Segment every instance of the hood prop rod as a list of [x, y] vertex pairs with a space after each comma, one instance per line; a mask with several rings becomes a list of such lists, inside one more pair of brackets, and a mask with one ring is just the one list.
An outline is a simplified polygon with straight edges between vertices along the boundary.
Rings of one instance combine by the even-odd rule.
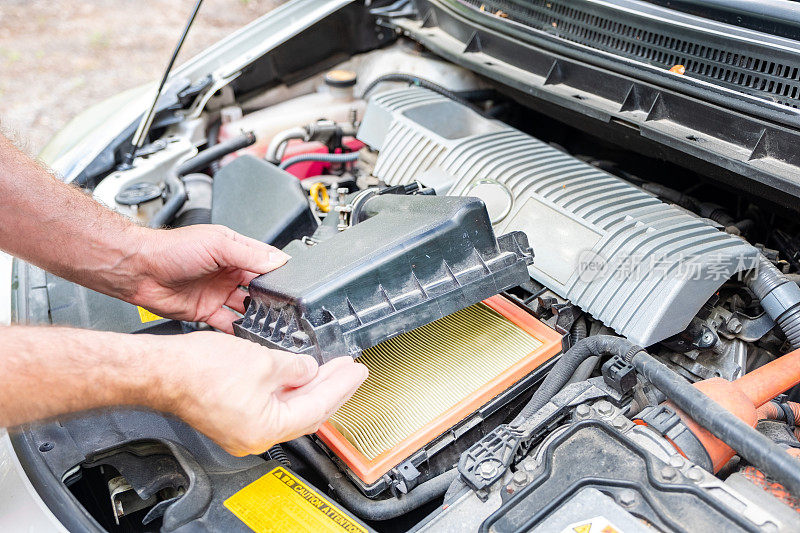
[[195, 5], [179, 39], [161, 79], [153, 101], [147, 112], [142, 118], [136, 131], [133, 136], [131, 150], [125, 154], [122, 167], [130, 167], [138, 151], [143, 146], [152, 125], [156, 109], [158, 102], [173, 66], [187, 36], [188, 32], [194, 21], [203, 1], [204, 0], [197, 0]]

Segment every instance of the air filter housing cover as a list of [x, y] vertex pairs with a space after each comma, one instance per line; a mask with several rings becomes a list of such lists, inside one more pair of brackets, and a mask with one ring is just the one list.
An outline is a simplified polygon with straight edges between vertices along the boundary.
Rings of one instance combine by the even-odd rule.
[[316, 245], [297, 251], [285, 266], [252, 280], [249, 288], [250, 302], [243, 319], [234, 324], [236, 334], [267, 346], [292, 352], [313, 354], [321, 363], [343, 355], [359, 356], [363, 349], [436, 320], [526, 281], [528, 277], [527, 266], [533, 258], [524, 233], [513, 232], [496, 239], [483, 202], [476, 198], [388, 195], [377, 194], [365, 202], [355, 225]]

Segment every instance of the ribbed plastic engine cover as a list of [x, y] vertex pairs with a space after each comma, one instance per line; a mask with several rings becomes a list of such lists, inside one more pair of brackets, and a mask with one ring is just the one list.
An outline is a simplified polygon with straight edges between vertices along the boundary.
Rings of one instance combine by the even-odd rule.
[[465, 106], [430, 91], [417, 87], [377, 93], [370, 101], [358, 137], [380, 153], [373, 173], [389, 185], [404, 184], [417, 180], [453, 181], [449, 195], [478, 196], [485, 201], [497, 233], [519, 230], [525, 231], [536, 257], [529, 269], [531, 276], [632, 341], [646, 347], [682, 331], [714, 292], [733, 274], [754, 268], [757, 252], [751, 245], [712, 226], [709, 222], [663, 202], [631, 184], [579, 160], [498, 121], [487, 119]]
[[366, 483], [372, 483], [395, 466], [560, 352], [561, 336], [501, 296], [494, 297], [466, 308], [414, 330], [400, 335], [364, 351], [358, 361], [369, 367], [370, 375], [354, 396], [333, 415], [320, 431], [321, 439]]

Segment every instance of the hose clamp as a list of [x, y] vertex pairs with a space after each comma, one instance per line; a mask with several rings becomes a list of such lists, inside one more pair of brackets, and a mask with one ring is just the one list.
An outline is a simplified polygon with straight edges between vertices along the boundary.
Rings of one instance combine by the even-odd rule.
[[667, 405], [662, 404], [657, 406], [650, 406], [643, 409], [637, 418], [646, 425], [656, 431], [669, 441], [675, 447], [677, 451], [702, 468], [708, 471], [713, 471], [713, 464], [707, 451], [697, 437], [674, 410]]

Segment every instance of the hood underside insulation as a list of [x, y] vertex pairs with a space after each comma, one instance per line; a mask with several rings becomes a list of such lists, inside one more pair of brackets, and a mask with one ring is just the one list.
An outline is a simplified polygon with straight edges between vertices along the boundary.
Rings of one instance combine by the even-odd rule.
[[364, 351], [360, 359], [370, 370], [369, 378], [348, 402], [335, 413], [320, 432], [320, 438], [366, 483], [372, 483], [409, 456], [544, 363], [561, 350], [561, 336], [501, 296], [496, 296], [392, 339]]

